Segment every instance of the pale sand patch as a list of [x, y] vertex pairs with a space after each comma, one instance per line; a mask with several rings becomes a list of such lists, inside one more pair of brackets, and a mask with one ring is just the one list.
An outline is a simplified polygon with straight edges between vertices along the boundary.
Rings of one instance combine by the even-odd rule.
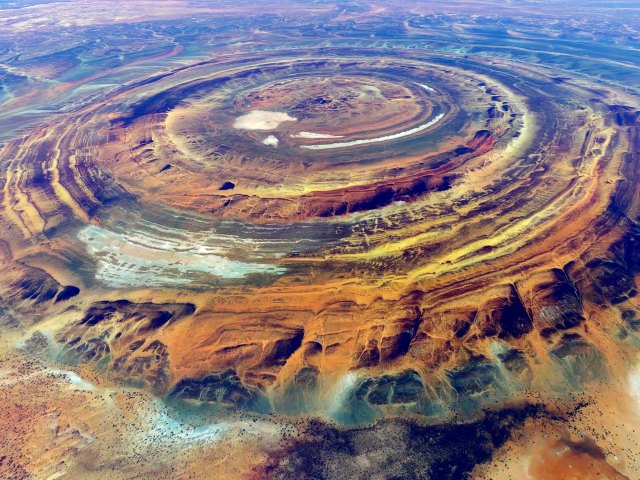
[[417, 85], [421, 86], [421, 87], [430, 92], [435, 92], [435, 89], [425, 84], [422, 84], [418, 83]]
[[303, 131], [304, 132], [300, 132], [297, 134], [292, 134], [291, 137], [294, 138], [317, 139], [342, 138], [344, 137], [341, 135], [334, 135], [318, 133], [311, 132], [307, 132]]
[[400, 138], [415, 134], [432, 126], [440, 121], [444, 116], [443, 112], [426, 123], [414, 128], [393, 134], [385, 136], [367, 139], [356, 140], [345, 142], [325, 144], [303, 145], [300, 148], [306, 149], [319, 150], [341, 148], [386, 141]]
[[279, 142], [278, 138], [273, 135], [269, 135], [268, 137], [264, 139], [262, 143], [269, 146], [277, 147], [277, 146]]
[[234, 128], [248, 130], [272, 130], [277, 128], [282, 123], [288, 121], [297, 121], [297, 119], [284, 112], [275, 112], [259, 110], [254, 110], [246, 114], [241, 116], [236, 119], [233, 125]]

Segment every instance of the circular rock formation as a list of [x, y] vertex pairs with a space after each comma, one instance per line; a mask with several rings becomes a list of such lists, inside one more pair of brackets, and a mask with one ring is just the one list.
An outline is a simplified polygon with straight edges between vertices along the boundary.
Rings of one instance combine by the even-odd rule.
[[638, 243], [638, 100], [630, 93], [587, 78], [501, 57], [492, 58], [416, 49], [326, 45], [303, 49], [282, 47], [267, 53], [250, 51], [193, 62], [119, 86], [101, 97], [60, 114], [53, 122], [3, 146], [0, 167], [3, 179], [2, 254], [8, 269], [3, 295], [17, 311], [43, 311], [53, 320], [42, 327], [50, 341], [34, 336], [27, 347], [70, 365], [90, 365], [112, 381], [150, 391], [180, 411], [199, 408], [220, 414], [236, 411], [320, 416], [348, 426], [411, 414], [431, 423], [477, 419], [484, 410], [531, 400], [549, 404], [605, 379], [624, 363], [621, 342], [638, 329], [635, 276], [640, 266]]

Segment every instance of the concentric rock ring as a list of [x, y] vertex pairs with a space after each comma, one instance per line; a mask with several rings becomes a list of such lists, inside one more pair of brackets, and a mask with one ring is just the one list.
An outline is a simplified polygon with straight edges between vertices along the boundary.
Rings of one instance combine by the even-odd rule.
[[[66, 362], [106, 362], [112, 378], [146, 387], [172, 399], [288, 413], [314, 412], [353, 422], [352, 407], [366, 405], [367, 418], [402, 407], [428, 416], [441, 411], [474, 412], [490, 401], [506, 401], [548, 380], [532, 366], [541, 356], [569, 368], [582, 382], [604, 373], [606, 367], [586, 371], [566, 358], [601, 358], [596, 336], [581, 328], [587, 322], [609, 325], [594, 306], [625, 303], [635, 295], [636, 241], [634, 203], [638, 183], [631, 152], [637, 145], [636, 121], [616, 114], [622, 101], [633, 111], [633, 99], [574, 77], [559, 80], [554, 72], [510, 62], [414, 52], [325, 48], [302, 55], [294, 49], [267, 56], [248, 54], [197, 63], [122, 88], [107, 98], [64, 115], [60, 121], [4, 148], [6, 227], [22, 234], [9, 248], [20, 261], [104, 293], [110, 300], [82, 296], [83, 314], [55, 334]], [[152, 288], [162, 289], [162, 304], [121, 300]], [[342, 411], [327, 410], [327, 397], [344, 388]], [[45, 237], [48, 251], [33, 256], [30, 248]]]
[[[247, 68], [229, 69], [180, 84], [137, 102], [132, 108], [135, 122], [126, 116], [121, 122], [127, 127], [126, 143], [136, 165], [155, 162], [180, 166], [180, 181], [190, 184], [190, 198], [180, 198], [168, 189], [158, 192], [166, 201], [215, 214], [263, 222], [337, 215], [360, 210], [371, 210], [398, 200], [407, 201], [427, 190], [448, 188], [451, 172], [490, 147], [492, 143], [506, 134], [517, 118], [507, 100], [509, 94], [496, 87], [487, 93], [477, 86], [481, 82], [468, 74], [413, 60], [408, 63], [372, 59], [368, 62], [294, 59]], [[417, 111], [395, 126], [373, 125], [361, 136], [347, 134], [349, 129], [358, 128], [358, 120], [348, 120], [335, 113], [313, 123], [308, 101], [317, 97], [314, 91], [299, 90], [289, 109], [273, 108], [271, 114], [288, 112], [289, 118], [302, 115], [300, 122], [289, 120], [280, 141], [275, 135], [278, 127], [253, 131], [233, 126], [249, 111], [262, 113], [266, 101], [253, 101], [255, 106], [238, 110], [237, 105], [248, 95], [259, 96], [260, 85], [274, 76], [311, 86], [315, 77], [295, 77], [310, 69], [315, 72], [356, 72], [375, 86], [376, 75], [392, 80], [395, 66], [397, 87], [411, 92], [415, 99], [400, 99]], [[117, 173], [121, 167], [126, 181], [136, 180], [136, 172], [127, 170], [120, 154], [103, 160]], [[324, 139], [300, 139], [300, 133], [335, 136], [339, 128], [344, 132], [339, 141], [328, 142]], [[445, 82], [444, 88], [466, 103], [463, 108], [451, 101], [451, 94], [438, 94], [425, 80], [437, 86]], [[278, 148], [263, 144], [268, 134], [278, 142]], [[323, 132], [307, 132], [304, 125], [324, 127]], [[380, 143], [393, 144], [394, 152], [378, 148]], [[381, 110], [397, 108], [391, 101], [380, 105]], [[234, 185], [233, 190], [219, 191], [222, 185]], [[178, 97], [181, 106], [166, 107]], [[171, 159], [161, 157], [165, 151], [172, 151]], [[335, 81], [332, 85], [338, 96], [338, 87]], [[164, 174], [170, 178], [175, 171]], [[392, 83], [380, 83], [391, 88]]]

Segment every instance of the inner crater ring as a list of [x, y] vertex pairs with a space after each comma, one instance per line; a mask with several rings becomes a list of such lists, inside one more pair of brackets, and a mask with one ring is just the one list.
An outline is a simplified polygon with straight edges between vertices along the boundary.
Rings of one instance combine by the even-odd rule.
[[433, 104], [425, 88], [417, 84], [403, 84], [363, 75], [334, 75], [330, 76], [303, 76], [276, 81], [248, 91], [237, 97], [234, 103], [235, 111], [245, 114], [255, 111], [276, 112], [285, 112], [296, 121], [285, 122], [273, 129], [281, 132], [287, 142], [297, 144], [330, 142], [338, 138], [344, 139], [369, 138], [383, 134], [392, 134], [428, 118], [433, 110]]
[[[123, 141], [134, 144], [132, 156], [166, 166], [161, 179], [137, 178], [135, 170], [127, 170], [125, 180], [136, 193], [217, 216], [266, 222], [340, 215], [344, 212], [366, 211], [399, 201], [412, 202], [420, 197], [449, 188], [461, 168], [488, 152], [503, 136], [505, 142], [519, 127], [517, 116], [501, 113], [519, 107], [515, 96], [501, 84], [467, 70], [439, 63], [442, 59], [369, 58], [366, 62], [347, 59], [302, 59], [285, 56], [270, 63], [244, 62], [219, 70], [211, 66], [161, 81], [151, 93], [138, 99], [131, 110], [137, 114], [126, 126]], [[119, 179], [123, 163], [104, 159]], [[265, 205], [275, 215], [259, 213]]]

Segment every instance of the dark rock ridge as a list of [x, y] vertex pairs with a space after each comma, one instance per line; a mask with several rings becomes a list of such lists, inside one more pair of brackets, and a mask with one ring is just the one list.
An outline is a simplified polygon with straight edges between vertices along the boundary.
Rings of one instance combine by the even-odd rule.
[[57, 336], [57, 341], [62, 344], [63, 349], [58, 358], [65, 363], [76, 364], [90, 363], [100, 370], [104, 370], [111, 379], [130, 385], [149, 388], [158, 395], [164, 394], [170, 384], [171, 374], [169, 363], [169, 353], [165, 344], [160, 340], [152, 338], [150, 334], [164, 328], [173, 323], [193, 314], [196, 308], [193, 304], [174, 303], [170, 304], [136, 303], [126, 300], [96, 302], [89, 307], [82, 319], [70, 325]]

